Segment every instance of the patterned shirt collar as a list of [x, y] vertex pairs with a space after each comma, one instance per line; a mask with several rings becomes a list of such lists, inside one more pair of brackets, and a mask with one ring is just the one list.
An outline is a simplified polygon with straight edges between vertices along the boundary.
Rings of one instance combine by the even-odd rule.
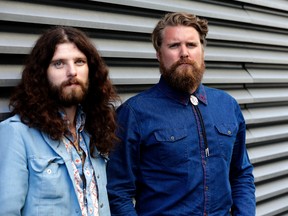
[[[86, 119], [86, 114], [85, 114], [81, 105], [78, 105], [76, 112], [76, 131], [81, 132], [83, 131], [85, 125]], [[68, 126], [70, 123], [64, 110], [59, 110], [59, 112], [62, 118], [65, 122], [66, 126], [67, 124], [67, 129], [69, 128]], [[68, 130], [67, 132], [69, 133]]]

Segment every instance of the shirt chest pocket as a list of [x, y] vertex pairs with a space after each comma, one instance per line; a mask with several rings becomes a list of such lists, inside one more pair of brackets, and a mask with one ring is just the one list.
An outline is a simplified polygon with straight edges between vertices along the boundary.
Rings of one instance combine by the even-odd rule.
[[219, 152], [223, 158], [224, 157], [226, 160], [230, 161], [230, 160], [232, 156], [233, 149], [237, 134], [238, 126], [235, 124], [224, 123], [222, 124], [215, 125], [216, 130], [217, 134], [218, 141], [220, 148], [216, 149], [215, 148], [215, 152]]
[[29, 176], [33, 185], [29, 186], [35, 190], [35, 194], [41, 195], [40, 199], [53, 199], [61, 197], [61, 191], [63, 191], [63, 185], [61, 182], [65, 177], [62, 175], [66, 172], [65, 164], [63, 159], [57, 156], [47, 157], [36, 158], [30, 159]]
[[184, 139], [187, 137], [187, 129], [183, 128], [178, 128], [180, 129], [168, 129], [155, 131], [154, 134], [157, 143], [156, 144], [159, 154], [159, 159], [162, 164], [168, 167], [176, 167], [181, 165], [188, 161], [188, 145], [187, 140]]

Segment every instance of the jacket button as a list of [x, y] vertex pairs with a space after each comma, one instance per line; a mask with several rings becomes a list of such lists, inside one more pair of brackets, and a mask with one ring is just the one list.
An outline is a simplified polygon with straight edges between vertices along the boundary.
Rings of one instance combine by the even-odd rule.
[[47, 174], [51, 174], [52, 172], [52, 170], [51, 169], [47, 169], [46, 173], [47, 171]]
[[175, 139], [174, 135], [173, 137], [172, 135], [170, 138], [171, 141], [174, 141]]

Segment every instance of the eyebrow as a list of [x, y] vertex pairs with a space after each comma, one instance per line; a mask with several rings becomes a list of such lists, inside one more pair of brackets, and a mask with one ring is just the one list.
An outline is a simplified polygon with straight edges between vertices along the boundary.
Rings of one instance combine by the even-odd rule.
[[[83, 56], [77, 56], [71, 59], [75, 60], [82, 59], [88, 60], [87, 59], [87, 58], [84, 54]], [[51, 62], [54, 61], [59, 61], [59, 60], [63, 61], [67, 60], [67, 58], [63, 58], [59, 57], [58, 58], [54, 58], [54, 60], [52, 57]]]

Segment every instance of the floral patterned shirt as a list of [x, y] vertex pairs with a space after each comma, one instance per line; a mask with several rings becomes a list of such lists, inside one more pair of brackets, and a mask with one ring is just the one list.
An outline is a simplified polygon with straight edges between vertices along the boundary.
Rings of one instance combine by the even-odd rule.
[[[85, 123], [85, 114], [79, 106], [76, 117], [76, 139], [78, 139], [78, 144], [82, 151], [77, 151], [73, 144], [77, 140], [73, 140], [73, 137], [70, 131], [67, 131], [65, 135], [62, 140], [65, 145], [67, 152], [71, 155], [71, 159], [72, 165], [74, 172], [74, 181], [75, 189], [77, 196], [82, 212], [82, 216], [99, 216], [98, 209], [98, 202], [97, 183], [95, 179], [95, 176], [91, 161], [90, 155], [87, 146], [89, 146], [89, 143], [85, 143], [81, 133], [83, 131]], [[85, 161], [82, 161], [81, 154], [85, 154]], [[61, 113], [63, 118], [66, 119], [65, 113]]]

